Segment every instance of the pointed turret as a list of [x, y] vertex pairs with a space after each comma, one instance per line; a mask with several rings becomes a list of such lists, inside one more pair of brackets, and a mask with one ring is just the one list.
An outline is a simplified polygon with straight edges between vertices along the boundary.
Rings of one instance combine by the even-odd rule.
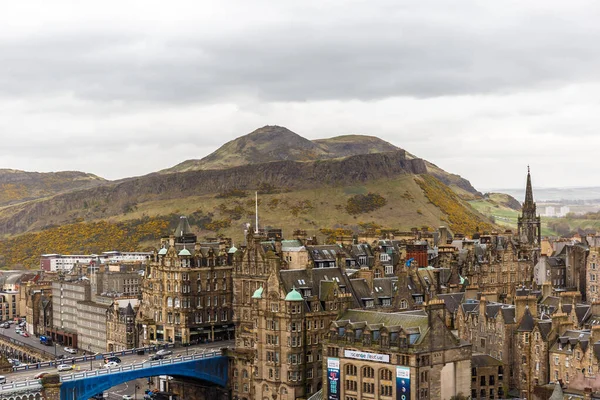
[[541, 239], [541, 222], [540, 217], [536, 215], [536, 205], [533, 199], [533, 193], [531, 179], [530, 169], [528, 165], [525, 199], [522, 208], [522, 214], [518, 219], [519, 240], [523, 243], [535, 246], [539, 246]]
[[177, 227], [174, 233], [176, 243], [195, 243], [197, 239], [196, 235], [192, 231], [186, 216], [181, 216]]
[[527, 181], [526, 186], [525, 200], [523, 206], [523, 210], [529, 210], [533, 209], [534, 215], [535, 213], [535, 204], [533, 201], [533, 194], [531, 180], [531, 178], [530, 169], [528, 165]]

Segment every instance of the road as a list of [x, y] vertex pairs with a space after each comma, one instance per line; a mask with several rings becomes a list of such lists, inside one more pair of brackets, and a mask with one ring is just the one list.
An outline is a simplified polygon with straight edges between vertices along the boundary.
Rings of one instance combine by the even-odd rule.
[[9, 337], [24, 343], [41, 350], [45, 351], [49, 353], [54, 353], [58, 356], [62, 355], [67, 357], [72, 355], [64, 351], [64, 346], [59, 345], [55, 343], [56, 349], [56, 354], [54, 346], [47, 346], [40, 343], [39, 338], [32, 335], [29, 337], [25, 337], [20, 335], [15, 332], [16, 324], [12, 324], [10, 328], [0, 328], [0, 335], [2, 336]]
[[[188, 347], [180, 347], [172, 349], [174, 354], [168, 357], [174, 357], [178, 355], [183, 355], [197, 353], [204, 351], [209, 351], [218, 350], [224, 347], [232, 347], [236, 341], [230, 340], [197, 345]], [[33, 380], [35, 375], [41, 372], [57, 373], [56, 368], [50, 367], [35, 369], [23, 371], [19, 371], [6, 374], [7, 382], [14, 382], [26, 380]], [[88, 371], [103, 368], [104, 364], [103, 360], [95, 360], [80, 362], [74, 364], [74, 370], [62, 372], [59, 374], [68, 374], [79, 371]], [[133, 355], [118, 356], [122, 361], [121, 365], [137, 364], [148, 359], [149, 354], [142, 355], [132, 354]], [[125, 395], [130, 393], [121, 393]], [[143, 388], [147, 388], [147, 384]]]

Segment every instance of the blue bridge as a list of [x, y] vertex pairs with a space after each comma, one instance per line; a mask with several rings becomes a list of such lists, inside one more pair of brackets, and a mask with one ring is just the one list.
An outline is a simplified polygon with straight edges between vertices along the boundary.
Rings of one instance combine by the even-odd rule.
[[[173, 358], [154, 361], [147, 361], [136, 364], [107, 368], [84, 372], [78, 372], [71, 374], [61, 375], [60, 400], [86, 400], [97, 394], [107, 390], [114, 386], [136, 379], [163, 375], [192, 378], [215, 384], [224, 387], [228, 384], [228, 358], [219, 351], [209, 353], [175, 357]], [[42, 385], [40, 380], [17, 382], [0, 386], [0, 399], [25, 400], [41, 398]]]
[[193, 378], [216, 384], [225, 387], [228, 380], [228, 358], [221, 355], [221, 351], [209, 353], [178, 357], [163, 360], [151, 361], [108, 369], [104, 369], [61, 376], [61, 400], [74, 400], [87, 399], [114, 386], [136, 379], [162, 375]]

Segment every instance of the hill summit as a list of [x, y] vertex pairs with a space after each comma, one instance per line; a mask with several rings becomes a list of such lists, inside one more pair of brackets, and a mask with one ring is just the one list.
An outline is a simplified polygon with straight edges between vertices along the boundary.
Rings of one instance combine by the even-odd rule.
[[376, 137], [359, 135], [349, 135], [311, 141], [284, 127], [278, 126], [264, 126], [248, 134], [228, 142], [209, 155], [199, 160], [187, 160], [171, 168], [161, 171], [161, 173], [167, 173], [214, 169], [225, 169], [244, 165], [283, 161], [296, 161], [303, 162], [337, 158], [363, 154], [387, 152], [400, 150], [399, 148]]

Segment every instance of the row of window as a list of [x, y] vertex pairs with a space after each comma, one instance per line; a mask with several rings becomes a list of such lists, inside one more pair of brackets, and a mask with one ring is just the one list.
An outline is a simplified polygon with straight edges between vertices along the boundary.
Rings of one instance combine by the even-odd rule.
[[[221, 310], [220, 317], [218, 312], [206, 312], [206, 322], [225, 322], [229, 320], [229, 314], [228, 310]], [[180, 324], [182, 320], [180, 313], [166, 312], [166, 322], [169, 323]], [[196, 324], [204, 322], [204, 312], [197, 312], [193, 314], [193, 320]], [[155, 322], [163, 322], [163, 311], [155, 311], [154, 318]]]
[[[361, 368], [361, 376], [364, 378], [375, 378], [375, 370], [371, 367], [365, 366]], [[380, 369], [378, 374], [380, 380], [387, 380], [391, 381], [393, 377], [392, 371], [388, 369]], [[347, 376], [357, 376], [358, 369], [356, 365], [350, 364], [345, 364], [344, 371]]]
[[[222, 306], [227, 304], [226, 296], [213, 296], [211, 299], [211, 296], [206, 296], [204, 297], [196, 297], [196, 307], [200, 308], [203, 307], [203, 298], [206, 307], [219, 307], [219, 299]], [[180, 299], [179, 297], [171, 298], [173, 297], [167, 297], [166, 306], [172, 308], [191, 308], [192, 299], [188, 297], [184, 297]], [[155, 296], [154, 301], [154, 305], [159, 305], [157, 298]]]

